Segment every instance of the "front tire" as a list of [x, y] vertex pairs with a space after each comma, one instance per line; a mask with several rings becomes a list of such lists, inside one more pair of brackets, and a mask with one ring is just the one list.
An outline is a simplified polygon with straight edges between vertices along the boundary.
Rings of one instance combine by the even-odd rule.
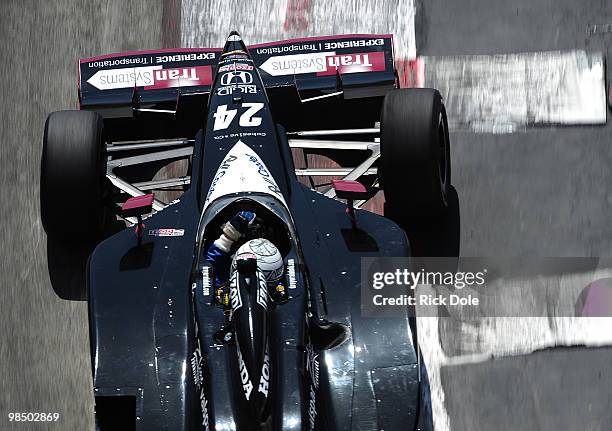
[[103, 188], [106, 169], [103, 148], [103, 119], [98, 113], [87, 111], [61, 111], [50, 114], [46, 121], [43, 142], [43, 153], [41, 163], [41, 177], [40, 194], [41, 216], [43, 226], [48, 235], [56, 239], [74, 240], [95, 238], [101, 233], [104, 222]]
[[440, 93], [434, 89], [401, 89], [389, 92], [384, 99], [381, 115], [381, 153], [379, 169], [379, 177], [384, 191], [386, 203], [395, 213], [410, 217], [435, 216], [442, 214], [448, 206], [448, 198], [450, 183], [450, 150], [447, 119]]

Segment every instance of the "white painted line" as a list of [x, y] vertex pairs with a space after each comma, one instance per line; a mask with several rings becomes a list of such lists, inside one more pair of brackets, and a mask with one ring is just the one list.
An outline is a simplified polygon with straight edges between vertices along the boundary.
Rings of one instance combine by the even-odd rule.
[[[590, 272], [541, 277], [531, 280], [514, 280], [523, 284], [527, 290], [531, 287], [550, 286], [557, 289], [560, 294], [552, 294], [542, 299], [541, 303], [525, 304], [528, 295], [524, 295], [518, 302], [511, 297], [518, 292], [507, 279], [499, 292], [507, 292], [507, 298], [500, 297], [496, 305], [511, 308], [513, 303], [521, 302], [535, 313], [543, 309], [548, 311], [547, 317], [480, 317], [465, 315], [444, 318], [455, 318], [459, 323], [457, 333], [445, 334], [450, 337], [460, 338], [463, 349], [472, 353], [455, 356], [448, 355], [444, 350], [441, 334], [440, 318], [420, 316], [417, 320], [419, 342], [428, 372], [430, 380], [433, 416], [436, 431], [447, 431], [451, 430], [449, 417], [445, 408], [445, 394], [441, 379], [441, 368], [447, 366], [456, 366], [478, 363], [496, 358], [530, 354], [537, 350], [560, 346], [581, 346], [598, 347], [612, 344], [612, 317], [562, 317], [568, 315], [568, 310], [573, 307], [581, 291], [581, 287], [585, 287], [594, 280], [612, 277], [611, 269], [603, 267]], [[417, 294], [434, 294], [435, 290], [430, 286], [419, 286]], [[450, 309], [451, 315], [456, 314]]]
[[424, 72], [424, 86], [439, 89], [445, 101], [450, 128], [497, 133], [510, 133], [530, 125], [553, 124], [571, 125], [590, 124], [606, 124], [606, 106], [604, 62], [602, 53], [589, 53], [580, 50], [564, 52], [545, 52], [499, 55], [422, 57]]
[[587, 34], [589, 35], [600, 34], [612, 33], [612, 23], [609, 23], [605, 24], [591, 24], [587, 26]]
[[279, 0], [267, 0], [263, 2], [215, 0], [183, 0], [181, 12], [182, 46], [191, 47], [221, 47], [231, 30], [237, 30], [247, 45], [300, 37], [365, 33], [394, 35], [394, 49], [396, 58], [414, 58], [416, 54], [415, 33], [414, 27], [415, 11], [414, 0], [353, 0], [331, 1]]
[[427, 371], [429, 380], [433, 422], [435, 431], [450, 431], [450, 422], [448, 414], [445, 407], [445, 395], [441, 379], [441, 367], [448, 361], [442, 349], [439, 337], [438, 317], [419, 317], [417, 320], [417, 331], [419, 343]]
[[[551, 329], [547, 318], [513, 318], [497, 319], [490, 329], [482, 331], [489, 340], [498, 338], [498, 346], [508, 341], [508, 346], [496, 351], [450, 357], [445, 354], [441, 346], [439, 330], [439, 319], [435, 317], [419, 317], [417, 321], [419, 342], [429, 376], [434, 427], [435, 431], [451, 431], [450, 420], [445, 407], [445, 394], [441, 379], [441, 367], [446, 366], [456, 366], [483, 362], [498, 357], [531, 353], [536, 350], [558, 346], [576, 346], [584, 345], [593, 347], [611, 344], [610, 328], [612, 327], [612, 318], [570, 318], [566, 317], [554, 319], [556, 330]], [[482, 322], [483, 326], [490, 327], [492, 322]], [[473, 332], [467, 336], [476, 336], [480, 335]]]

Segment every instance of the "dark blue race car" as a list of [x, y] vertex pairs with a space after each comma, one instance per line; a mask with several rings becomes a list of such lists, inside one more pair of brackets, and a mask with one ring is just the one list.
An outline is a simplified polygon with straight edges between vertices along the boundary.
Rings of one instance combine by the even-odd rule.
[[[246, 47], [238, 34], [232, 31], [223, 49], [179, 49], [122, 53], [79, 61], [79, 110], [52, 113], [46, 122], [41, 173], [41, 214], [48, 237], [49, 269], [54, 289], [62, 298], [88, 300], [96, 421], [99, 430], [432, 430], [428, 379], [419, 352], [414, 318], [366, 317], [362, 312], [361, 257], [411, 256], [406, 234], [410, 221], [446, 212], [450, 187], [450, 164], [447, 122], [440, 94], [432, 89], [398, 89], [390, 35], [355, 35], [300, 39]], [[333, 168], [295, 167], [292, 154], [309, 162], [312, 154], [334, 160]], [[385, 195], [384, 217], [359, 208], [381, 189]], [[313, 190], [298, 179], [334, 176], [333, 183]]]

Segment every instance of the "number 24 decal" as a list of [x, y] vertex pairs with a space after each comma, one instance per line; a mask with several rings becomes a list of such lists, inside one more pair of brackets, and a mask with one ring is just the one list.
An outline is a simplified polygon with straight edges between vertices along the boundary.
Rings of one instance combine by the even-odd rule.
[[[239, 125], [243, 127], [255, 127], [261, 125], [262, 121], [262, 117], [255, 117], [254, 115], [264, 107], [264, 103], [243, 103], [242, 107], [247, 108], [245, 112], [240, 115], [239, 120]], [[215, 120], [214, 121], [213, 131], [223, 130], [228, 128], [238, 113], [236, 109], [227, 109], [227, 105], [219, 105], [216, 111], [213, 115]]]

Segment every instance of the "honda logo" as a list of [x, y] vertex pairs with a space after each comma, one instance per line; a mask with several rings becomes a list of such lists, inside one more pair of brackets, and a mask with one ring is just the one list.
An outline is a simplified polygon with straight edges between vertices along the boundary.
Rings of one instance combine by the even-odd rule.
[[224, 86], [228, 86], [232, 84], [248, 84], [252, 83], [253, 79], [252, 74], [246, 71], [233, 71], [224, 74], [221, 78], [221, 84]]

